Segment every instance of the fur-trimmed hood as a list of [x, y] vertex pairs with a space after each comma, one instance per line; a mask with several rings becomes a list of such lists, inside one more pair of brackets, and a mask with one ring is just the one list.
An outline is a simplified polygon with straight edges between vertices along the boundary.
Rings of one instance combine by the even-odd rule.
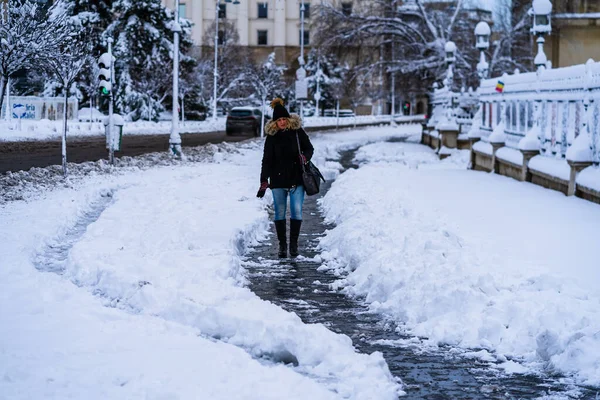
[[[284, 118], [287, 119], [287, 125], [285, 129], [294, 130], [299, 130], [302, 126], [302, 122], [300, 116], [296, 114], [291, 114], [290, 118]], [[265, 129], [265, 134], [272, 136], [276, 134], [279, 130], [276, 120], [271, 120], [266, 124]]]

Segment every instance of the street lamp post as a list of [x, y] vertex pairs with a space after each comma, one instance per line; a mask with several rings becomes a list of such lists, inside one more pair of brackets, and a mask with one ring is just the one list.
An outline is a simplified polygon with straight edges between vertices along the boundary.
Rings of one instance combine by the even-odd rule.
[[[300, 67], [297, 73], [297, 79], [303, 83], [306, 75], [303, 68], [305, 64], [304, 55], [304, 29], [305, 7], [304, 0], [301, 0], [300, 7], [301, 33], [300, 31], [300, 54], [299, 61]], [[303, 116], [303, 97], [301, 93], [300, 100], [300, 113], [301, 119]], [[303, 86], [303, 84], [299, 86]]]
[[477, 70], [480, 81], [484, 80], [488, 77], [489, 69], [489, 65], [486, 60], [485, 56], [485, 52], [489, 47], [490, 43], [489, 42], [491, 31], [490, 26], [486, 22], [482, 21], [477, 24], [475, 29], [476, 43], [476, 48], [480, 50], [480, 60], [477, 66]]
[[218, 31], [219, 17], [219, 0], [216, 0], [215, 5], [215, 26], [214, 49], [214, 54], [213, 85], [213, 121], [216, 121], [217, 117], [217, 89], [218, 67], [218, 37], [219, 29]]
[[394, 114], [395, 116], [395, 73], [393, 70], [395, 57], [394, 59], [394, 54], [395, 46], [394, 48], [394, 43], [392, 40], [391, 49], [392, 68], [391, 75], [391, 110], [390, 123], [392, 126], [395, 125]]
[[457, 48], [454, 42], [448, 41], [445, 45], [445, 50], [446, 56], [445, 60], [448, 65], [447, 75], [443, 82], [446, 87], [448, 95], [447, 107], [446, 114], [448, 120], [451, 120], [453, 95], [452, 90], [454, 73], [453, 72], [453, 64], [456, 60], [455, 55]]
[[[489, 47], [490, 43], [489, 42], [491, 34], [491, 30], [489, 26], [486, 22], [482, 21], [477, 24], [474, 32], [476, 40], [475, 44], [476, 48], [480, 50], [480, 60], [476, 67], [480, 81], [480, 85], [489, 75], [489, 63], [486, 61], [485, 52]], [[480, 140], [481, 136], [480, 130], [483, 111], [483, 103], [479, 102], [479, 105], [468, 134], [471, 146], [471, 148], [476, 141]], [[474, 165], [474, 152], [471, 155], [471, 166]]]
[[318, 52], [317, 55], [318, 59], [317, 60], [317, 64], [316, 81], [317, 79], [316, 88], [316, 93], [314, 94], [315, 104], [315, 110], [314, 117], [316, 117], [320, 116], [319, 102], [321, 97], [320, 88], [321, 71], [320, 66], [320, 52]]
[[179, 21], [179, 0], [175, 0], [175, 11], [174, 9], [175, 19], [172, 27], [174, 35], [173, 68], [173, 82], [172, 86], [173, 91], [172, 96], [172, 123], [169, 141], [170, 149], [175, 156], [182, 157], [181, 138], [179, 131], [179, 69], [179, 35], [182, 30]]
[[545, 68], [548, 62], [546, 54], [544, 52], [544, 44], [545, 42], [544, 35], [551, 33], [551, 23], [552, 3], [548, 0], [534, 0], [530, 12], [533, 18], [533, 26], [531, 30], [532, 33], [538, 36], [537, 42], [538, 46], [538, 53], [534, 59], [534, 63], [538, 69]]
[[[213, 121], [216, 121], [217, 117], [217, 91], [218, 69], [218, 54], [219, 28], [218, 30], [219, 22], [219, 11], [220, 0], [215, 0], [215, 25], [214, 48], [214, 59], [213, 82]], [[239, 0], [225, 0], [225, 3], [231, 3], [235, 5], [240, 4]]]

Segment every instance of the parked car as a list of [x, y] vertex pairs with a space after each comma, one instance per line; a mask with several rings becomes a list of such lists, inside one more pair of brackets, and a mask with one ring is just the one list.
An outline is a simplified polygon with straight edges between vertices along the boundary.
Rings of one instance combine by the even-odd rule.
[[[261, 127], [260, 127], [262, 116], [261, 110], [259, 108], [251, 107], [234, 107], [228, 113], [226, 121], [226, 135], [232, 135], [236, 133], [249, 133], [256, 137], [260, 135]], [[268, 118], [265, 114], [265, 123], [267, 122]]]
[[[355, 113], [352, 110], [348, 109], [340, 109], [339, 112], [339, 118], [355, 117]], [[336, 117], [336, 110], [334, 109], [324, 110], [324, 116], [327, 117]]]

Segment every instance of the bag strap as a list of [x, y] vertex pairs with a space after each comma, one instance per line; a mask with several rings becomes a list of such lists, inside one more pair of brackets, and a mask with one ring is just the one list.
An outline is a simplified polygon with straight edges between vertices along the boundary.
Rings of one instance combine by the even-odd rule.
[[[296, 131], [296, 136], [299, 153], [299, 156], [303, 155], [302, 154], [299, 140], [298, 131]], [[301, 162], [303, 173], [306, 172], [304, 163]]]

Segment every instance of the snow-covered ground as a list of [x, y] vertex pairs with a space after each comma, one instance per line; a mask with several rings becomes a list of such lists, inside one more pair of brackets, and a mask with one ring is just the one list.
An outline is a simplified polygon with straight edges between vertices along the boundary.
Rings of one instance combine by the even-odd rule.
[[[0, 141], [50, 140], [60, 138], [62, 133], [63, 125], [62, 121], [55, 121], [45, 120], [37, 121], [23, 120], [20, 124], [15, 120], [9, 122], [2, 120], [0, 124]], [[360, 116], [348, 118], [339, 118], [339, 122], [335, 117], [304, 117], [305, 127], [336, 126], [336, 121], [341, 126], [352, 126], [356, 124], [383, 123], [390, 121], [390, 115], [380, 116]], [[171, 121], [151, 122], [141, 120], [134, 122], [126, 122], [123, 131], [123, 135], [141, 135], [164, 134], [170, 133]], [[180, 124], [180, 133], [200, 133], [225, 131], [225, 117], [219, 117], [216, 122], [210, 118], [204, 121], [186, 121]], [[104, 135], [105, 129], [102, 122], [83, 122], [69, 121], [68, 137], [81, 137], [100, 136]], [[396, 120], [401, 121], [419, 118], [419, 116], [409, 117], [397, 116]]]
[[[240, 260], [247, 248], [267, 235], [269, 198], [256, 200], [262, 141], [257, 140], [242, 144], [215, 146], [205, 162], [183, 163], [144, 169], [133, 163], [110, 175], [90, 167], [93, 163], [71, 168], [73, 180], [64, 187], [48, 188], [38, 184], [18, 186], [25, 201], [9, 201], [0, 207], [0, 398], [15, 399], [113, 398], [182, 399], [202, 398], [213, 399], [394, 399], [402, 387], [391, 375], [381, 354], [356, 354], [349, 337], [332, 333], [321, 325], [306, 325], [296, 316], [258, 298], [245, 287], [245, 273]], [[339, 163], [324, 160], [343, 149], [406, 134], [406, 130], [373, 129], [323, 136], [314, 140], [319, 149], [316, 160], [330, 177], [338, 171]], [[17, 176], [27, 180], [27, 172]]]
[[[270, 193], [262, 200], [256, 199], [262, 144], [259, 139], [243, 143], [205, 146], [182, 163], [159, 154], [124, 160], [114, 172], [102, 162], [71, 165], [72, 179], [61, 185], [39, 183], [49, 177], [36, 170], [12, 175], [0, 183], [12, 185], [14, 196], [0, 207], [0, 398], [15, 399], [47, 398], [312, 399], [394, 399], [403, 386], [392, 377], [381, 354], [356, 354], [348, 337], [332, 333], [322, 325], [306, 325], [296, 316], [258, 298], [246, 288], [246, 271], [240, 264], [247, 249], [268, 235]], [[465, 349], [465, 356], [498, 360], [508, 372], [548, 369], [574, 375], [578, 382], [600, 385], [600, 272], [597, 255], [600, 206], [504, 177], [466, 170], [469, 152], [457, 151], [441, 162], [429, 148], [412, 143], [383, 143], [387, 138], [417, 135], [421, 128], [403, 126], [314, 135], [315, 162], [329, 179], [340, 175], [339, 151], [360, 147], [355, 159], [362, 167], [341, 174], [321, 204], [328, 220], [337, 224], [321, 241], [323, 266], [340, 275], [338, 287], [350, 294], [364, 296], [372, 309], [390, 315], [412, 333], [432, 344], [445, 343]]]
[[598, 255], [600, 240], [600, 207], [596, 204], [500, 176], [465, 170], [468, 158], [458, 152], [440, 163], [429, 148], [411, 143], [378, 143], [362, 147], [355, 157], [362, 167], [342, 174], [322, 201], [326, 219], [336, 225], [321, 242], [323, 265], [341, 276], [337, 286], [351, 295], [364, 296], [372, 309], [387, 314], [402, 324], [409, 332], [434, 344], [442, 343], [469, 349], [484, 349], [478, 356], [497, 360], [510, 371], [515, 371], [513, 359], [523, 364], [519, 371], [544, 369], [571, 375], [579, 382], [600, 386], [600, 263]]

